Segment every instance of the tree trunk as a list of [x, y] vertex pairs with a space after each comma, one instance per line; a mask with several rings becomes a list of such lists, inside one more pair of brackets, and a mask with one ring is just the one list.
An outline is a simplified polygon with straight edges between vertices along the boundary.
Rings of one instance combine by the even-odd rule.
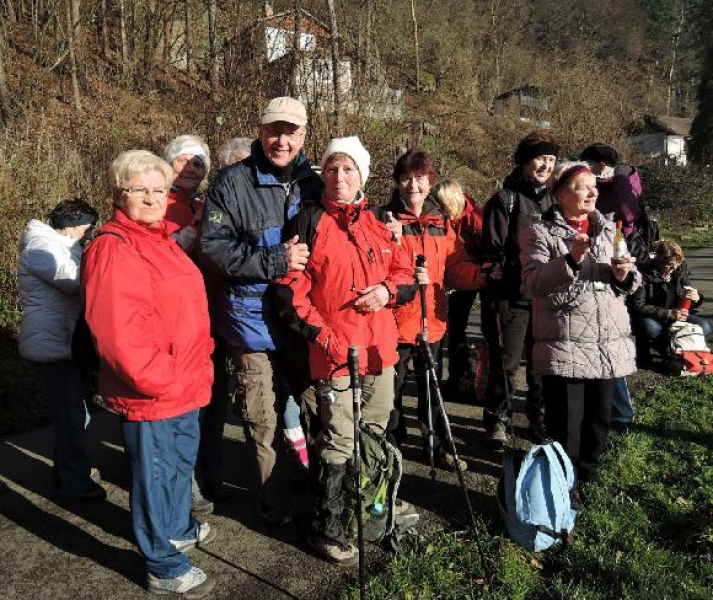
[[163, 62], [166, 64], [170, 64], [172, 59], [171, 52], [173, 33], [173, 10], [171, 13], [165, 16], [164, 19], [162, 35], [163, 41]]
[[136, 9], [135, 4], [136, 0], [126, 0], [122, 0], [127, 8], [127, 17], [126, 22], [128, 37], [128, 54], [131, 59], [135, 61], [136, 51]]
[[415, 0], [411, 0], [411, 5], [413, 25], [414, 44], [415, 56], [415, 88], [417, 92], [420, 88], [420, 57], [419, 48], [418, 25], [417, 17], [416, 13]]
[[185, 39], [184, 43], [186, 56], [186, 68], [189, 74], [195, 74], [196, 70], [193, 55], [193, 25], [190, 4], [190, 0], [184, 0], [184, 19]]
[[143, 57], [144, 65], [144, 73], [147, 78], [151, 76], [153, 70], [156, 47], [156, 31], [157, 9], [156, 11], [157, 0], [146, 0], [145, 32], [144, 37], [144, 53]]
[[107, 4], [107, 0], [101, 0], [100, 5], [100, 19], [99, 23], [100, 31], [100, 35], [99, 40], [103, 58], [107, 59], [109, 52], [109, 43], [108, 22], [107, 13], [108, 9]]
[[11, 119], [12, 116], [9, 91], [7, 85], [6, 75], [4, 63], [5, 43], [4, 28], [0, 27], [0, 112], [4, 123], [8, 123]]
[[126, 25], [127, 18], [125, 0], [118, 0], [120, 13], [120, 27], [121, 49], [122, 69], [125, 74], [129, 66], [128, 65], [129, 52], [127, 34], [127, 23]]
[[73, 100], [74, 106], [77, 111], [81, 111], [81, 100], [80, 93], [78, 69], [76, 51], [76, 41], [75, 37], [76, 29], [74, 25], [73, 14], [74, 3], [79, 4], [78, 0], [74, 0], [66, 5], [66, 14], [68, 29], [68, 42], [70, 67], [73, 95]]
[[12, 23], [17, 23], [17, 18], [13, 2], [15, 0], [5, 0], [7, 20]]
[[220, 83], [220, 71], [218, 58], [217, 45], [217, 0], [209, 0], [209, 42], [210, 64], [210, 74], [211, 88], [214, 94], [219, 91]]
[[373, 61], [372, 58], [372, 29], [374, 6], [374, 0], [367, 0], [366, 13], [366, 23], [364, 57], [364, 73], [365, 75], [364, 79], [367, 83], [367, 86], [371, 81], [371, 73]]
[[291, 69], [289, 95], [296, 98], [299, 97], [298, 82], [299, 69], [302, 55], [301, 54], [300, 39], [302, 34], [301, 27], [301, 4], [300, 0], [295, 0], [294, 5], [294, 32], [293, 49]]
[[670, 68], [668, 72], [667, 91], [667, 116], [671, 116], [671, 102], [673, 93], [674, 79], [676, 71], [676, 65], [678, 49], [679, 44], [686, 17], [686, 2], [682, 2], [681, 7], [681, 12], [679, 20], [671, 41], [671, 61]]
[[339, 47], [339, 38], [337, 21], [334, 0], [327, 0], [327, 4], [329, 12], [330, 19], [332, 62], [333, 80], [334, 111], [336, 135], [342, 135], [343, 129], [343, 120], [341, 103], [340, 74]]

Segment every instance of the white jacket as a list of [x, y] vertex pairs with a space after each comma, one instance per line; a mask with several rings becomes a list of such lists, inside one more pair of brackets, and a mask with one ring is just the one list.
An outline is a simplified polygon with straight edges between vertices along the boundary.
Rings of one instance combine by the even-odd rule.
[[27, 225], [20, 239], [20, 254], [18, 264], [18, 275], [20, 298], [22, 306], [22, 321], [20, 329], [19, 345], [20, 355], [29, 360], [44, 363], [71, 359], [71, 340], [81, 305], [79, 292], [82, 249], [77, 239], [59, 233], [47, 224], [33, 219]]

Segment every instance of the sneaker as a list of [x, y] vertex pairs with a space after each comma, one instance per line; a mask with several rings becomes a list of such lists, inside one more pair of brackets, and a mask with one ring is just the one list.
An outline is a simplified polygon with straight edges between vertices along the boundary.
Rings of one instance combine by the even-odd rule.
[[196, 548], [201, 548], [215, 539], [216, 535], [216, 530], [215, 526], [211, 527], [206, 521], [199, 526], [197, 538], [185, 540], [169, 540], [178, 551], [182, 553], [187, 553]]
[[502, 447], [506, 443], [507, 439], [506, 424], [501, 421], [497, 421], [494, 425], [492, 430], [488, 432], [488, 441], [491, 446], [498, 447]]
[[195, 492], [192, 497], [192, 505], [191, 509], [193, 513], [198, 514], [204, 515], [213, 513], [215, 509], [213, 502], [203, 497], [200, 492]]
[[314, 537], [311, 533], [307, 538], [307, 543], [310, 548], [322, 556], [330, 563], [348, 566], [355, 566], [358, 564], [359, 554], [358, 550], [353, 544], [349, 543], [342, 545], [321, 537]]
[[[450, 453], [446, 452], [439, 456], [437, 464], [442, 469], [453, 472], [457, 472], [456, 465], [456, 461], [454, 455]], [[462, 473], [468, 470], [468, 466], [465, 460], [458, 458], [458, 465]]]
[[208, 575], [198, 567], [191, 567], [188, 572], [181, 576], [170, 579], [161, 579], [156, 577], [150, 573], [147, 573], [147, 590], [152, 593], [157, 594], [177, 594], [182, 595], [186, 598], [198, 598], [202, 597], [211, 591], [215, 583], [215, 578]]

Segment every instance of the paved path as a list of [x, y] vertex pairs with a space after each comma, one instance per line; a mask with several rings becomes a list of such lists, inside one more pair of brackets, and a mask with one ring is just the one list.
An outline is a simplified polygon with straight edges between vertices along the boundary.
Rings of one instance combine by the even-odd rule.
[[691, 274], [691, 285], [697, 288], [704, 297], [704, 302], [698, 310], [698, 314], [707, 318], [713, 320], [713, 248], [706, 248], [704, 249], [692, 250], [686, 253], [686, 259], [689, 265]]

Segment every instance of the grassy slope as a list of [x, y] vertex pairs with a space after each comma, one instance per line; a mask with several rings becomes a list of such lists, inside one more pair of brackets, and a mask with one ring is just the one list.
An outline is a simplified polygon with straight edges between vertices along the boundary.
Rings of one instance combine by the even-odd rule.
[[[601, 470], [601, 484], [589, 493], [590, 505], [578, 516], [574, 539], [568, 548], [536, 555], [525, 552], [502, 536], [500, 522], [488, 522], [488, 532], [482, 532], [487, 557], [496, 572], [492, 591], [481, 586], [483, 575], [475, 544], [463, 534], [441, 534], [423, 543], [415, 553], [395, 559], [388, 572], [369, 582], [369, 598], [376, 600], [391, 598], [446, 599], [487, 598], [509, 599], [514, 598], [615, 599], [710, 598], [713, 585], [713, 569], [710, 558], [713, 547], [713, 430], [713, 379], [668, 379], [648, 374], [635, 396], [638, 424], [628, 436], [613, 435]], [[345, 596], [356, 597], [350, 590]]]

